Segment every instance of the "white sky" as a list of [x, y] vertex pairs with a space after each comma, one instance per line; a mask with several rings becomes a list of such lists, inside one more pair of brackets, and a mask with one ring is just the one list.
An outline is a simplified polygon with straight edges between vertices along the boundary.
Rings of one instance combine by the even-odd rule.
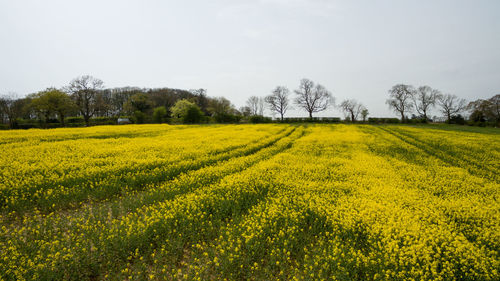
[[[265, 96], [277, 85], [284, 85], [293, 90], [297, 87], [301, 78], [308, 78], [327, 87], [337, 99], [337, 103], [346, 98], [355, 98], [367, 106], [372, 116], [397, 116], [386, 107], [387, 90], [397, 83], [407, 83], [417, 86], [424, 84], [467, 99], [487, 98], [500, 93], [500, 1], [403, 1], [257, 0], [170, 1], [166, 0], [75, 1], [65, 0], [0, 0], [0, 94], [15, 92], [22, 96], [52, 86], [61, 87], [78, 75], [89, 74], [102, 79], [107, 87], [136, 86], [142, 87], [207, 88], [209, 96], [225, 96], [240, 108], [250, 95]], [[336, 108], [321, 115], [326, 116], [343, 116]], [[288, 116], [306, 116], [299, 112], [292, 112]]]

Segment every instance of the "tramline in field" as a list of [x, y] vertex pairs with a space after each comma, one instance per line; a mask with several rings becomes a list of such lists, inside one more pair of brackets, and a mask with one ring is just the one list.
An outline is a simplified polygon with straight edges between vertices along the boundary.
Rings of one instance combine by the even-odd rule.
[[498, 280], [500, 264], [500, 132], [470, 132], [431, 127], [348, 125], [266, 125], [169, 126], [163, 125], [119, 126], [69, 129], [16, 131], [0, 132], [0, 220], [2, 231], [0, 237], [0, 278], [7, 280], [178, 280], [392, 280]]

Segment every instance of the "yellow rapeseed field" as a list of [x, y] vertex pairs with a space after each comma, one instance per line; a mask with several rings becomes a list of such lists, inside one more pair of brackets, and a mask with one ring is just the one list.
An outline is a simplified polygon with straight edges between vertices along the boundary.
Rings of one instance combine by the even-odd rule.
[[137, 125], [0, 132], [0, 280], [500, 280], [500, 133], [495, 131], [473, 132], [436, 127], [349, 125], [302, 125], [264, 124], [260, 125], [203, 125], [197, 126]]

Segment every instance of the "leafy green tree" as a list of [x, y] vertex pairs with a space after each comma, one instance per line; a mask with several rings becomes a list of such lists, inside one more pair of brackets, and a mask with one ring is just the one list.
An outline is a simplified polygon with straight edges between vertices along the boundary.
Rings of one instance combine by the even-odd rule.
[[196, 123], [200, 123], [204, 115], [203, 111], [196, 105], [195, 105], [188, 108], [186, 116], [183, 119], [184, 123], [189, 123], [193, 124]]
[[203, 117], [203, 113], [197, 105], [187, 99], [183, 99], [176, 102], [170, 109], [172, 113], [172, 117], [176, 118], [180, 120], [185, 123], [199, 123]]
[[52, 113], [53, 113], [44, 95], [44, 91], [37, 93], [30, 96], [31, 100], [30, 106], [33, 111], [34, 111], [41, 121], [43, 120], [43, 121], [47, 122], [47, 121]]
[[146, 114], [138, 110], [136, 110], [133, 114], [133, 119], [136, 124], [144, 124], [146, 120]]
[[363, 122], [366, 122], [367, 121], [367, 117], [369, 114], [369, 113], [368, 109], [364, 108], [363, 108], [361, 112], [361, 114]]
[[124, 107], [127, 111], [132, 112], [139, 111], [145, 113], [149, 111], [152, 107], [152, 104], [147, 95], [140, 93], [133, 95], [129, 98]]
[[34, 110], [45, 118], [45, 123], [49, 119], [52, 114], [58, 115], [57, 116], [64, 127], [64, 119], [67, 114], [74, 110], [75, 106], [69, 95], [66, 94], [66, 93], [54, 88], [49, 88], [34, 95], [31, 101], [31, 105]]
[[238, 122], [241, 117], [236, 115], [237, 111], [230, 101], [223, 97], [217, 97], [210, 100], [209, 106], [209, 110], [216, 121], [220, 123], [227, 123]]
[[195, 104], [186, 99], [181, 99], [183, 100], [178, 100], [170, 109], [173, 118], [182, 118], [187, 115], [187, 111], [189, 107], [194, 105]]
[[163, 106], [159, 106], [161, 107], [156, 107], [153, 112], [153, 120], [157, 123], [162, 123], [167, 115], [167, 109]]
[[232, 105], [230, 101], [223, 97], [218, 97], [210, 100], [209, 106], [209, 110], [212, 114], [213, 116], [222, 115], [230, 115], [235, 113], [235, 109], [233, 105]]

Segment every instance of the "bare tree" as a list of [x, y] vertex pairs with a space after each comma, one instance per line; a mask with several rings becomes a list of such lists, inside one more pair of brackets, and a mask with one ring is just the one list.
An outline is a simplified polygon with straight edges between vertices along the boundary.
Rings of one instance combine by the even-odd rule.
[[251, 113], [251, 109], [247, 106], [242, 106], [244, 107], [240, 107], [239, 110], [240, 114], [246, 117], [248, 117], [252, 115]]
[[23, 105], [22, 99], [17, 99], [17, 94], [13, 93], [8, 94], [0, 97], [0, 115], [4, 120], [8, 121], [10, 128], [14, 128], [16, 124], [16, 119], [20, 117], [24, 108], [24, 103]]
[[89, 122], [91, 117], [95, 114], [97, 110], [96, 103], [96, 98], [98, 91], [104, 89], [104, 84], [102, 80], [93, 77], [88, 75], [84, 75], [76, 78], [71, 81], [68, 87], [66, 87], [66, 91], [72, 94], [73, 97], [80, 113], [83, 117], [87, 126], [89, 126]]
[[206, 96], [207, 92], [207, 90], [202, 88], [198, 88], [200, 89], [190, 89], [189, 92], [191, 92], [193, 95], [198, 96]]
[[112, 108], [111, 103], [112, 105], [112, 96], [106, 91], [100, 91], [96, 94], [95, 101], [95, 115], [101, 117], [108, 117], [112, 115]]
[[489, 102], [490, 100], [493, 115], [498, 123], [499, 121], [500, 123], [500, 94], [498, 94], [489, 99]]
[[259, 108], [260, 98], [256, 96], [251, 96], [246, 102], [246, 106], [250, 109], [250, 113], [252, 116], [259, 115]]
[[340, 107], [345, 114], [350, 115], [351, 121], [354, 122], [357, 120], [358, 116], [362, 111], [365, 107], [360, 103], [353, 99], [345, 99], [340, 105]]
[[494, 113], [493, 109], [494, 109], [493, 105], [489, 100], [479, 99], [478, 100], [472, 101], [468, 104], [466, 109], [470, 111], [471, 111], [471, 113], [469, 117], [469, 119], [475, 122], [483, 122], [488, 120], [489, 121]]
[[209, 100], [207, 96], [207, 90], [202, 88], [198, 89], [193, 89], [189, 90], [194, 96], [195, 94], [196, 103], [205, 114], [207, 114], [209, 105]]
[[217, 97], [211, 99], [209, 105], [209, 109], [213, 116], [218, 117], [216, 116], [221, 116], [235, 114], [236, 109], [234, 107], [229, 100], [223, 97]]
[[405, 113], [410, 111], [413, 107], [412, 98], [414, 90], [412, 86], [403, 84], [398, 84], [389, 89], [390, 98], [386, 100], [386, 104], [388, 104], [390, 108], [401, 115], [401, 121], [404, 122], [405, 120]]
[[259, 97], [258, 106], [258, 115], [263, 116], [264, 114], [265, 102], [265, 98]]
[[0, 123], [5, 123], [9, 122], [8, 112], [9, 106], [8, 107], [10, 99], [8, 97], [4, 96], [0, 96]]
[[467, 103], [465, 99], [459, 98], [455, 95], [449, 94], [440, 94], [437, 98], [437, 102], [440, 107], [441, 107], [441, 111], [445, 116], [447, 118], [447, 122], [449, 123], [451, 119], [452, 116], [457, 114], [465, 110], [467, 106]]
[[428, 86], [420, 86], [413, 94], [413, 98], [415, 109], [419, 115], [423, 117], [426, 121], [429, 119], [427, 115], [430, 108], [436, 104], [436, 100], [440, 93], [437, 89], [434, 89]]
[[295, 90], [296, 96], [295, 103], [301, 108], [305, 110], [309, 113], [309, 117], [312, 118], [312, 114], [318, 112], [326, 110], [331, 104], [334, 104], [334, 99], [332, 95], [326, 88], [319, 84], [315, 85], [315, 83], [308, 79], [302, 79], [299, 86], [299, 90]]
[[269, 107], [271, 111], [280, 114], [281, 118], [282, 122], [284, 118], [284, 115], [289, 108], [289, 91], [287, 87], [281, 86], [277, 86], [272, 92], [272, 94], [266, 97], [265, 100]]

